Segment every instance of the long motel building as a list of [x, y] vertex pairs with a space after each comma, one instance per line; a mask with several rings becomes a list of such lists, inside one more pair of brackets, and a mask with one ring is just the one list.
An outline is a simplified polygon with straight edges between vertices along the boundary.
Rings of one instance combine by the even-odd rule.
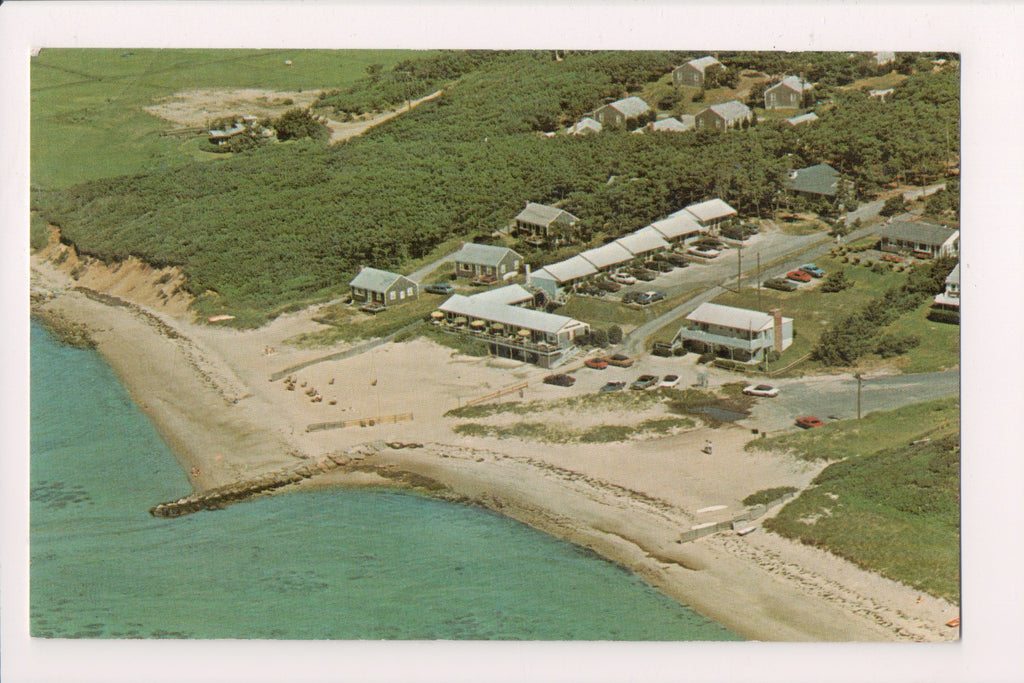
[[576, 353], [576, 338], [591, 331], [588, 324], [568, 317], [532, 309], [533, 294], [519, 285], [511, 285], [470, 296], [454, 295], [444, 302], [432, 316], [435, 323], [449, 331], [467, 334], [486, 343], [489, 351], [496, 356], [528, 362], [547, 368], [557, 367]]

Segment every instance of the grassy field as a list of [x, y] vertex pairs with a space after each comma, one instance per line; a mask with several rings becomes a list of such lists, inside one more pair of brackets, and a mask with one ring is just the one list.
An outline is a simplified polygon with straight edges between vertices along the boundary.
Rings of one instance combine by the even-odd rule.
[[594, 327], [605, 327], [611, 325], [633, 328], [657, 317], [670, 310], [692, 295], [693, 290], [689, 290], [653, 305], [643, 307], [623, 305], [618, 301], [585, 296], [575, 296], [563, 307], [556, 311], [557, 314], [568, 316], [587, 323]]
[[785, 506], [776, 517], [766, 520], [765, 527], [781, 534], [830, 551], [863, 567], [921, 590], [958, 603], [960, 598], [960, 512], [960, 454], [958, 429], [948, 426], [929, 442], [912, 446], [905, 444], [854, 456], [826, 468], [800, 496]]
[[852, 89], [885, 89], [893, 87], [901, 83], [907, 79], [907, 76], [894, 71], [884, 75], [856, 80], [847, 86], [840, 88], [845, 90]]
[[368, 64], [380, 63], [387, 67], [419, 52], [396, 50], [198, 50], [44, 49], [31, 62], [31, 181], [34, 187], [61, 187], [91, 179], [178, 166], [193, 160], [221, 157], [199, 151], [200, 138], [165, 137], [158, 134], [174, 125], [149, 114], [142, 108], [178, 91], [202, 88], [250, 88], [297, 91], [344, 87], [363, 75]]
[[780, 217], [776, 222], [783, 234], [799, 236], [828, 231], [829, 226], [822, 221], [818, 219], [799, 217], [790, 220]]

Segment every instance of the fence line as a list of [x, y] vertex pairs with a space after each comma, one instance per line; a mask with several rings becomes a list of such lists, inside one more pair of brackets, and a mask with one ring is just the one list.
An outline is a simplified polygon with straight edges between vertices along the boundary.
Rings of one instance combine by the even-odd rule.
[[736, 530], [747, 527], [749, 523], [765, 515], [768, 510], [794, 498], [797, 493], [789, 492], [765, 504], [759, 504], [749, 507], [742, 513], [728, 520], [692, 529], [682, 533], [679, 540], [680, 543], [686, 543], [711, 534], [726, 530]]
[[404, 413], [402, 414], [394, 414], [377, 417], [365, 418], [359, 418], [342, 421], [315, 423], [307, 425], [306, 430], [308, 432], [351, 427], [357, 426], [362, 427], [371, 427], [380, 424], [388, 424], [397, 423], [401, 421], [409, 421], [413, 419], [413, 413]]
[[489, 401], [511, 393], [523, 390], [528, 386], [528, 382], [523, 382], [503, 388], [489, 394], [466, 401], [462, 407], [468, 407]]

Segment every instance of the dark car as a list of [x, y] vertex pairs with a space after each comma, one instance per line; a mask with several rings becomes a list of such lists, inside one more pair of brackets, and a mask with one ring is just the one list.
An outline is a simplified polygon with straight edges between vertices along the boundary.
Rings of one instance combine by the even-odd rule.
[[670, 263], [666, 261], [654, 261], [649, 264], [650, 269], [663, 273], [670, 272], [674, 270], [674, 266]]
[[651, 387], [658, 383], [658, 377], [653, 375], [646, 374], [640, 376], [631, 384], [630, 388], [634, 390], [643, 390]]
[[622, 295], [621, 300], [623, 304], [635, 303], [642, 293], [634, 291], [632, 292], [627, 292]]
[[601, 387], [600, 391], [605, 392], [616, 391], [624, 389], [626, 385], [626, 381], [610, 381]]
[[773, 278], [765, 281], [764, 285], [766, 288], [789, 292], [794, 291], [798, 288], [796, 285], [786, 280], [779, 278]]
[[575, 378], [570, 375], [564, 374], [554, 374], [544, 377], [543, 382], [549, 384], [566, 387], [572, 386], [575, 382]]
[[608, 280], [596, 280], [594, 283], [596, 287], [602, 290], [609, 292], [615, 292], [619, 291], [623, 286], [619, 284]]
[[641, 294], [636, 300], [637, 303], [641, 305], [648, 305], [656, 303], [665, 299], [665, 295], [661, 292], [653, 291], [649, 291]]
[[796, 420], [796, 425], [801, 428], [806, 429], [821, 427], [825, 424], [820, 418], [813, 416], [804, 416], [806, 417], [801, 417]]
[[446, 283], [437, 283], [424, 286], [424, 291], [428, 293], [447, 295], [451, 294], [454, 290], [453, 285]]
[[630, 271], [630, 274], [637, 278], [638, 280], [647, 281], [652, 281], [657, 278], [658, 273], [642, 268], [638, 268]]
[[663, 260], [677, 267], [686, 267], [689, 265], [689, 261], [682, 255], [673, 252], [669, 252], [661, 255]]

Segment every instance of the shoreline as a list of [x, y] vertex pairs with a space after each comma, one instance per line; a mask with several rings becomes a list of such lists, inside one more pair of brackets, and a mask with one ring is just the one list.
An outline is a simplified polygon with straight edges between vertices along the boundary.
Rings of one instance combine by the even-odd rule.
[[[677, 601], [748, 639], [795, 641], [955, 641], [959, 632], [943, 626], [960, 608], [858, 568], [830, 554], [762, 531], [741, 538], [729, 531], [686, 544], [676, 544], [680, 532], [697, 523], [700, 496], [687, 487], [661, 482], [657, 472], [621, 472], [580, 448], [554, 448], [544, 457], [495, 439], [461, 439], [437, 420], [425, 422], [419, 420], [389, 428], [394, 439], [424, 443], [423, 448], [381, 449], [352, 471], [319, 475], [298, 486], [364, 486], [411, 487], [403, 476], [445, 487], [439, 497], [479, 505], [593, 551], [626, 568]], [[267, 382], [268, 370], [291, 364], [266, 353], [266, 333], [203, 329], [136, 303], [141, 311], [105, 304], [68, 288], [76, 284], [41, 258], [33, 257], [33, 289], [56, 293], [42, 305], [89, 327], [98, 348], [131, 396], [156, 427], [186, 472], [199, 471], [191, 480], [196, 493], [384, 438], [384, 429], [305, 433], [317, 406], [286, 404], [280, 382]], [[639, 455], [663, 457], [657, 442], [628, 446]], [[277, 336], [309, 321], [297, 318], [274, 323]], [[716, 439], [739, 443], [744, 435], [738, 429], [731, 433], [716, 432]], [[308, 373], [310, 384], [326, 385], [325, 368]], [[315, 357], [323, 351], [289, 351], [290, 360]], [[702, 433], [672, 437], [680, 444], [703, 439]], [[367, 372], [357, 359], [349, 359], [354, 377]], [[172, 327], [176, 335], [162, 334], [153, 319]], [[797, 471], [793, 476], [809, 481], [814, 473]]]

